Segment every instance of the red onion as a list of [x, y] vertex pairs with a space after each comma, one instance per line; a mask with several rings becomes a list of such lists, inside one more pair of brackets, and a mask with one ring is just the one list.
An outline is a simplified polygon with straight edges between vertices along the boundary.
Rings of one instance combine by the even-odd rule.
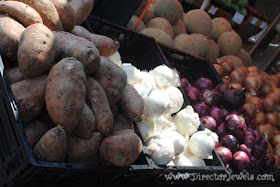
[[259, 160], [255, 157], [251, 155], [250, 158], [250, 168], [256, 168], [254, 169], [261, 168], [261, 161]]
[[184, 90], [185, 91], [187, 96], [192, 100], [190, 101], [199, 101], [200, 99], [200, 91], [195, 87], [189, 84]]
[[226, 147], [230, 149], [232, 153], [236, 152], [238, 149], [238, 144], [237, 140], [234, 136], [230, 134], [226, 134], [226, 135], [222, 137], [221, 142], [221, 146], [222, 146]]
[[256, 125], [253, 119], [250, 119], [250, 118], [246, 116], [244, 117], [246, 125], [248, 129], [255, 129], [256, 127]]
[[245, 134], [244, 138], [243, 143], [249, 147], [251, 149], [252, 149], [256, 141], [256, 139], [254, 135], [252, 134]]
[[209, 78], [201, 77], [203, 78], [199, 78], [195, 81], [194, 86], [195, 87], [199, 89], [200, 90], [207, 88], [211, 88], [213, 87], [213, 83]]
[[229, 115], [228, 115], [225, 120], [225, 125], [228, 130], [228, 132], [232, 134], [238, 138], [238, 139], [242, 139], [244, 136], [247, 129], [246, 124], [244, 118], [239, 115], [233, 114]]
[[224, 120], [229, 113], [227, 109], [221, 109], [224, 117]]
[[239, 147], [239, 151], [243, 151], [244, 152], [249, 156], [251, 155], [251, 149], [245, 144], [240, 144]]
[[203, 127], [210, 129], [208, 130], [214, 131], [216, 129], [216, 125], [217, 125], [216, 121], [213, 117], [208, 115], [205, 115], [201, 117], [200, 120], [201, 124], [205, 126]]
[[211, 107], [210, 110], [210, 115], [216, 120], [217, 124], [219, 124], [223, 121], [225, 117], [223, 112], [219, 107], [213, 106], [215, 107]]
[[184, 89], [189, 86], [190, 83], [189, 82], [187, 78], [182, 78], [180, 79], [181, 83], [181, 87]]
[[245, 95], [243, 91], [233, 88], [228, 88], [223, 92], [222, 97], [222, 102], [224, 107], [228, 109], [236, 109], [242, 107], [245, 102]]
[[202, 101], [204, 101], [208, 106], [212, 106], [214, 105], [213, 94], [210, 89], [206, 88], [202, 90], [201, 91], [201, 97]]
[[234, 153], [233, 156], [233, 161], [232, 159], [234, 166], [235, 167], [239, 169], [244, 169], [249, 168], [250, 164], [250, 160], [248, 155], [244, 152], [242, 151], [238, 151]]
[[275, 159], [274, 155], [270, 153], [266, 153], [265, 157], [264, 158], [264, 167], [267, 168], [273, 168], [274, 165], [276, 160]]
[[216, 128], [216, 132], [219, 137], [222, 137], [227, 134], [227, 130], [224, 124], [224, 122], [223, 122]]
[[255, 143], [260, 144], [262, 140], [262, 136], [259, 130], [260, 129], [255, 129], [253, 132], [256, 140]]
[[226, 147], [222, 146], [216, 148], [217, 153], [220, 157], [224, 164], [229, 164], [232, 159], [232, 154], [231, 150]]
[[265, 149], [261, 146], [257, 144], [256, 143], [253, 147], [252, 151], [251, 152], [252, 156], [256, 157], [258, 159], [262, 159], [264, 156], [266, 152], [266, 149]]
[[209, 113], [209, 107], [203, 102], [196, 102], [198, 103], [194, 103], [193, 107], [195, 112], [196, 111], [199, 115], [200, 116], [208, 115]]
[[260, 145], [262, 147], [266, 150], [267, 150], [268, 145], [266, 140], [264, 139], [262, 139]]
[[215, 87], [215, 90], [219, 92], [220, 94], [224, 94], [223, 93], [227, 88], [229, 88], [228, 84], [224, 83], [220, 84]]

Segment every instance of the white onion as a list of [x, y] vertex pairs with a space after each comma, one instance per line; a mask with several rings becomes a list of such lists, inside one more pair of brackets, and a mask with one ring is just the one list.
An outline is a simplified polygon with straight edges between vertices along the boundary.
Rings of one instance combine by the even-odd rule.
[[156, 82], [157, 86], [158, 87], [160, 88], [170, 86], [172, 85], [177, 86], [178, 82], [177, 78], [173, 70], [167, 66], [165, 65], [160, 65], [149, 71], [149, 72], [154, 78]]
[[165, 93], [164, 93], [160, 90], [156, 88], [152, 88], [152, 89], [145, 90], [142, 92], [141, 93], [141, 97], [143, 98], [146, 111], [145, 119], [154, 119], [160, 117], [166, 110], [168, 106], [168, 98]]
[[140, 71], [139, 76], [139, 83], [141, 84], [147, 89], [151, 88], [156, 87], [156, 83], [152, 75], [151, 75], [146, 71]]
[[198, 157], [194, 156], [190, 156], [189, 158], [188, 156], [189, 161], [191, 162], [193, 166], [206, 166], [206, 164], [204, 160]]
[[144, 141], [145, 142], [151, 137], [155, 135], [156, 131], [156, 127], [153, 121], [147, 120], [142, 120], [142, 121], [137, 123], [137, 126]]
[[174, 120], [177, 131], [183, 135], [184, 136], [191, 135], [195, 132], [196, 132], [200, 124], [200, 122], [199, 115], [193, 110], [192, 106], [189, 105], [185, 107], [185, 108], [181, 110], [175, 115]]
[[135, 67], [135, 66], [130, 63], [122, 63], [121, 66], [122, 69], [126, 72], [127, 76], [127, 83], [131, 85], [133, 85], [139, 82], [140, 78], [140, 70]]
[[120, 67], [122, 63], [121, 57], [118, 51], [117, 50], [114, 54], [108, 57], [107, 58], [114, 63]]
[[182, 155], [178, 155], [175, 159], [173, 159], [174, 166], [193, 166], [193, 164], [191, 162], [186, 156]]
[[170, 115], [170, 117], [165, 115], [161, 115], [160, 117], [154, 119], [153, 121], [156, 126], [156, 131], [160, 133], [161, 132], [168, 129], [172, 130], [176, 130], [175, 124], [173, 119]]
[[162, 132], [162, 136], [168, 139], [172, 140], [174, 147], [174, 155], [177, 156], [185, 151], [186, 145], [186, 141], [187, 141], [181, 134], [174, 130], [166, 130]]
[[182, 107], [184, 102], [183, 94], [182, 93], [177, 87], [173, 86], [170, 86], [166, 88], [165, 87], [164, 91], [169, 98], [169, 109], [171, 114], [178, 112]]
[[193, 134], [190, 138], [188, 144], [188, 148], [190, 152], [196, 156], [201, 158], [204, 159], [208, 159], [211, 155], [212, 157], [212, 151], [214, 150], [216, 142], [215, 141], [213, 138], [212, 132], [209, 130], [210, 131], [204, 130], [202, 131], [198, 131]]
[[146, 153], [151, 156], [152, 160], [157, 164], [162, 165], [167, 165], [174, 157], [174, 148], [173, 143], [171, 140], [161, 137], [163, 136], [157, 135], [155, 136], [154, 136], [148, 141], [147, 145], [147, 149]]
[[138, 93], [139, 94], [141, 94], [145, 89], [146, 91], [146, 87], [143, 85], [139, 83], [135, 84], [133, 86], [136, 90]]

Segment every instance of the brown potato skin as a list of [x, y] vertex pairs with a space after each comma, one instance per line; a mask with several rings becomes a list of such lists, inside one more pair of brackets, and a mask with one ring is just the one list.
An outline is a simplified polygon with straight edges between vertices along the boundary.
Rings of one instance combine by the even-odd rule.
[[58, 13], [60, 19], [63, 26], [64, 31], [70, 31], [74, 28], [75, 22], [75, 15], [74, 10], [69, 0], [49, 0], [55, 7]]
[[124, 114], [120, 113], [119, 113], [115, 123], [114, 122], [112, 133], [113, 133], [120, 130], [129, 129], [134, 130], [133, 123], [130, 119], [127, 118]]
[[69, 164], [70, 163], [90, 164], [96, 164], [98, 159], [98, 151], [103, 135], [99, 132], [93, 132], [90, 138], [86, 139], [82, 139], [76, 136], [73, 136], [69, 137], [69, 150], [67, 154]]
[[95, 131], [95, 117], [93, 113], [87, 104], [85, 103], [82, 114], [81, 115], [78, 123], [74, 131], [74, 135], [80, 138], [87, 139], [91, 137], [93, 132]]
[[45, 92], [47, 77], [48, 76], [44, 75], [39, 77], [23, 80], [10, 85], [11, 89], [14, 99], [19, 111], [21, 121], [24, 123], [27, 123], [31, 121], [35, 118], [44, 110], [45, 104]]
[[14, 67], [14, 68], [7, 69], [6, 72], [7, 78], [9, 82], [9, 84], [12, 84], [26, 79], [26, 78], [19, 69], [18, 67]]
[[28, 5], [37, 11], [41, 17], [43, 21], [43, 24], [47, 26], [50, 30], [55, 31], [59, 31], [63, 30], [63, 27], [61, 22], [57, 11], [53, 4], [48, 0], [12, 0], [14, 1], [18, 1], [24, 3]]
[[27, 137], [28, 142], [31, 148], [33, 148], [40, 139], [40, 138], [52, 127], [44, 122], [40, 121], [36, 119], [31, 122], [23, 125], [23, 128]]
[[43, 21], [41, 17], [37, 11], [28, 5], [24, 3], [15, 1], [3, 1], [5, 2], [0, 2], [0, 13], [3, 14], [7, 14], [13, 17], [14, 18], [26, 27], [27, 27], [32, 24], [39, 23], [43, 23]]
[[103, 133], [101, 134], [107, 135], [111, 133], [113, 124], [113, 115], [111, 110], [105, 93], [104, 90], [98, 82], [93, 78], [88, 76], [87, 78], [86, 85], [86, 101], [88, 105], [91, 109], [96, 119], [96, 129], [97, 131]]
[[107, 96], [108, 101], [110, 105], [116, 104], [119, 101], [127, 83], [127, 76], [124, 70], [122, 69], [114, 63], [109, 60], [108, 58], [101, 56], [101, 59], [100, 64], [97, 70], [93, 76], [100, 84], [103, 88]]
[[142, 147], [143, 147], [141, 140], [137, 134], [132, 130], [128, 129], [123, 130], [117, 131], [109, 136], [104, 138], [101, 143], [99, 149], [99, 157], [102, 159], [107, 161], [116, 166], [127, 166], [134, 162], [138, 157], [142, 151]]
[[142, 121], [145, 108], [144, 105], [144, 101], [143, 99], [138, 93], [134, 87], [128, 84], [127, 84], [124, 90], [119, 103], [120, 104], [120, 108], [123, 114], [127, 116], [128, 118], [134, 122], [138, 122]]
[[25, 28], [25, 27], [11, 17], [6, 15], [0, 14], [0, 52], [1, 56], [5, 58], [9, 61], [17, 62], [17, 54], [20, 37]]
[[75, 25], [81, 25], [87, 18], [91, 12], [94, 6], [94, 0], [71, 0], [71, 2], [70, 2], [74, 10], [75, 18]]
[[85, 101], [85, 85], [86, 77], [83, 66], [79, 61], [73, 58], [64, 58], [55, 65], [53, 66], [48, 75], [46, 90], [45, 94], [46, 106], [48, 113], [55, 124], [63, 126], [67, 134], [67, 135], [72, 133], [78, 123], [84, 107]]
[[76, 25], [72, 31], [70, 32], [73, 34], [84, 38], [90, 41], [95, 44], [96, 47], [99, 51], [101, 56], [109, 57], [110, 56], [117, 52], [120, 46], [120, 44], [119, 42], [108, 37], [104, 35], [95, 34], [90, 32], [82, 26]]
[[39, 23], [28, 26], [26, 29], [25, 29], [20, 38], [18, 50], [18, 63], [20, 71], [27, 77], [34, 77], [39, 76], [49, 71], [53, 64], [55, 64], [55, 58], [58, 56], [57, 49], [54, 44], [55, 42], [55, 37], [52, 31], [43, 24]]
[[93, 43], [84, 38], [77, 36], [74, 35], [70, 33], [61, 31], [62, 32], [54, 32], [55, 36], [55, 41], [57, 48], [59, 52], [59, 58], [62, 59], [67, 57], [71, 57], [75, 58], [81, 62], [84, 66], [87, 74], [93, 74], [97, 69], [100, 63], [100, 54], [98, 50]]
[[66, 134], [62, 126], [58, 125], [45, 133], [34, 147], [33, 149], [34, 157], [38, 160], [42, 161], [57, 162], [64, 162], [65, 160], [66, 142]]

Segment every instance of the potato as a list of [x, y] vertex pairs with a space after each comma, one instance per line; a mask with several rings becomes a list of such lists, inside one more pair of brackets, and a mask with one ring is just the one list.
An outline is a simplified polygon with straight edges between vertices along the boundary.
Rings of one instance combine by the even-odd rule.
[[67, 57], [71, 57], [75, 58], [81, 62], [84, 66], [85, 70], [87, 74], [91, 74], [95, 72], [97, 69], [99, 65], [100, 61], [100, 54], [98, 50], [93, 43], [88, 40], [84, 38], [73, 35], [73, 34], [61, 31], [62, 32], [54, 32], [55, 36], [55, 41], [57, 48], [59, 52], [59, 58], [62, 59]]
[[95, 117], [96, 121], [96, 129], [97, 131], [103, 133], [101, 134], [107, 135], [111, 133], [113, 124], [113, 115], [111, 110], [105, 93], [103, 89], [99, 83], [93, 78], [88, 76], [87, 78], [86, 85], [86, 101], [88, 105], [91, 109]]
[[9, 82], [9, 84], [12, 84], [26, 79], [26, 78], [21, 72], [18, 67], [13, 67], [15, 68], [11, 68], [7, 70], [6, 71], [7, 78]]
[[109, 104], [112, 105], [117, 103], [121, 97], [122, 93], [124, 90], [127, 83], [127, 76], [125, 71], [107, 58], [101, 56], [101, 59], [100, 64], [96, 72], [95, 71], [94, 77], [100, 84], [103, 88], [106, 94]]
[[55, 31], [55, 30], [59, 31], [63, 30], [63, 27], [61, 22], [57, 11], [53, 4], [48, 0], [15, 0], [26, 4], [28, 5], [37, 11], [41, 17], [43, 21], [44, 25], [46, 25], [50, 30]]
[[59, 125], [55, 127], [46, 132], [41, 138], [38, 143], [34, 146], [33, 150], [34, 156], [37, 160], [43, 161], [56, 162], [62, 162], [65, 160], [66, 142], [66, 134], [62, 126]]
[[31, 148], [33, 148], [40, 139], [51, 127], [51, 126], [45, 123], [35, 119], [31, 122], [23, 125], [23, 128], [27, 137], [28, 142]]
[[86, 139], [91, 137], [93, 132], [95, 131], [95, 117], [93, 113], [87, 104], [85, 104], [77, 126], [76, 127], [74, 131], [74, 135], [80, 138], [84, 138]]
[[81, 25], [87, 18], [90, 14], [94, 6], [94, 0], [71, 0], [71, 2], [70, 2], [74, 10], [75, 18], [75, 25]]
[[73, 34], [84, 38], [92, 42], [96, 47], [99, 51], [101, 56], [103, 56], [107, 57], [112, 55], [116, 52], [117, 52], [120, 46], [120, 44], [119, 42], [108, 37], [104, 35], [100, 35], [89, 32], [88, 30], [81, 26], [77, 26], [77, 24], [71, 32]]
[[55, 62], [55, 60], [58, 54], [57, 49], [54, 44], [55, 42], [55, 37], [52, 31], [45, 26], [45, 25], [40, 23], [36, 23], [31, 25], [25, 29], [20, 38], [18, 50], [18, 65], [21, 72], [27, 77], [34, 77], [39, 76], [49, 71], [49, 70]]
[[20, 2], [12, 1], [6, 1], [4, 2], [0, 2], [0, 13], [3, 14], [7, 14], [13, 17], [14, 18], [26, 27], [27, 27], [32, 24], [39, 23], [43, 23], [43, 21], [41, 17], [37, 11], [28, 5], [24, 3]]
[[25, 27], [18, 22], [16, 21], [12, 18], [8, 16], [0, 14], [0, 52], [1, 56], [9, 61], [13, 61], [17, 62], [17, 54], [20, 37], [25, 28]]
[[104, 160], [107, 161], [116, 166], [127, 166], [131, 164], [137, 159], [141, 152], [143, 146], [141, 140], [137, 134], [132, 130], [128, 129], [124, 129], [126, 130], [121, 130], [114, 133], [109, 136], [104, 138], [101, 142], [99, 149], [99, 157]]
[[19, 111], [20, 118], [22, 123], [27, 123], [31, 121], [39, 115], [43, 110], [45, 106], [45, 92], [47, 77], [48, 76], [44, 75], [39, 77], [23, 80], [10, 85], [11, 89], [14, 99]]
[[129, 84], [127, 84], [124, 90], [119, 103], [120, 104], [120, 108], [123, 114], [128, 117], [128, 118], [134, 122], [138, 122], [142, 121], [144, 113], [144, 102], [143, 98], [139, 95], [135, 88]]
[[52, 67], [48, 75], [46, 90], [45, 94], [46, 106], [48, 113], [55, 124], [63, 126], [67, 134], [71, 134], [74, 130], [79, 121], [81, 115], [85, 104], [85, 87], [86, 77], [83, 66], [79, 61], [73, 58], [64, 58]]
[[82, 139], [78, 137], [74, 136], [71, 136], [69, 139], [69, 150], [67, 154], [68, 158], [68, 162], [72, 163], [89, 164], [95, 164], [97, 163], [98, 155], [98, 151], [103, 135], [99, 132], [94, 132], [90, 135], [92, 136], [88, 139]]
[[70, 31], [74, 28], [75, 22], [75, 15], [74, 10], [69, 0], [50, 0], [50, 1], [55, 7], [58, 13], [60, 19], [63, 26], [64, 31]]
[[133, 123], [130, 119], [127, 118], [124, 114], [120, 113], [119, 114], [116, 120], [116, 123], [114, 123], [112, 133], [113, 133], [120, 130], [129, 129], [134, 130]]

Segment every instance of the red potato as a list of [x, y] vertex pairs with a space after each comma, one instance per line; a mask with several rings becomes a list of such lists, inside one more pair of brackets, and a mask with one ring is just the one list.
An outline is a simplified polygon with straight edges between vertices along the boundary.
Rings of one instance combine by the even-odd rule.
[[24, 3], [15, 1], [3, 1], [5, 2], [0, 2], [0, 13], [3, 14], [7, 14], [11, 16], [21, 23], [23, 25], [26, 27], [27, 27], [32, 24], [39, 23], [43, 23], [43, 21], [41, 17], [37, 11], [28, 5]]
[[66, 141], [66, 134], [62, 126], [58, 125], [45, 133], [34, 147], [33, 150], [34, 156], [37, 160], [41, 161], [58, 162], [63, 162], [65, 161]]
[[87, 74], [93, 74], [97, 69], [100, 63], [100, 54], [98, 50], [93, 43], [86, 39], [81, 37], [76, 36], [70, 33], [61, 31], [62, 32], [54, 32], [55, 36], [55, 44], [57, 47], [59, 54], [59, 58], [62, 59], [67, 57], [71, 57], [75, 58], [81, 62], [84, 66], [84, 68]]
[[17, 54], [20, 37], [25, 28], [25, 27], [15, 20], [9, 16], [0, 14], [0, 52], [1, 56], [9, 61], [17, 62]]
[[6, 72], [7, 78], [9, 82], [9, 84], [12, 84], [26, 79], [26, 78], [19, 69], [18, 67], [14, 67], [14, 68], [7, 69]]
[[69, 150], [67, 154], [68, 158], [68, 162], [72, 163], [89, 164], [95, 164], [97, 163], [98, 155], [98, 150], [103, 136], [101, 133], [97, 132], [93, 132], [91, 135], [91, 137], [87, 139], [82, 139], [78, 137], [74, 136], [69, 137]]
[[77, 126], [76, 127], [74, 131], [74, 135], [80, 138], [82, 138], [86, 139], [91, 137], [93, 132], [95, 131], [95, 117], [93, 113], [87, 104], [85, 104]]
[[103, 88], [106, 94], [108, 101], [110, 105], [117, 104], [120, 99], [127, 83], [127, 76], [125, 71], [107, 58], [101, 56], [101, 59], [100, 64], [97, 70], [94, 75], [94, 77], [100, 84]]
[[87, 78], [86, 85], [86, 101], [95, 116], [96, 122], [96, 129], [97, 131], [103, 133], [101, 134], [107, 135], [111, 133], [113, 125], [113, 115], [111, 110], [105, 93], [104, 90], [98, 82], [93, 78], [88, 76]]
[[74, 28], [75, 22], [75, 15], [74, 10], [69, 0], [49, 0], [55, 7], [58, 13], [60, 19], [63, 26], [64, 31], [70, 31]]
[[125, 115], [131, 120], [134, 122], [138, 122], [142, 121], [144, 114], [145, 107], [144, 106], [144, 101], [142, 97], [139, 94], [134, 87], [128, 84], [127, 84], [123, 92], [119, 103], [121, 111]]
[[54, 44], [55, 42], [55, 37], [52, 31], [43, 24], [37, 23], [38, 24], [33, 24], [26, 28], [20, 37], [20, 41], [18, 49], [18, 65], [21, 72], [27, 77], [36, 77], [48, 72], [49, 70], [56, 61], [55, 60], [58, 55], [57, 50]]
[[51, 126], [41, 121], [35, 119], [31, 122], [23, 125], [23, 128], [27, 137], [28, 142], [31, 148], [33, 148], [43, 135], [50, 129], [51, 129]]
[[99, 149], [99, 155], [100, 159], [107, 161], [116, 166], [127, 166], [133, 163], [139, 156], [142, 151], [142, 147], [143, 147], [141, 140], [138, 136], [134, 131], [129, 129], [127, 129], [123, 130], [117, 131], [109, 136], [104, 138], [101, 143]]
[[11, 89], [14, 99], [19, 111], [20, 118], [23, 123], [27, 123], [31, 121], [39, 115], [43, 110], [45, 106], [45, 92], [47, 77], [48, 76], [44, 75], [39, 77], [23, 80], [10, 85]]
[[116, 40], [114, 40], [104, 35], [95, 34], [88, 31], [88, 30], [81, 26], [76, 25], [72, 31], [70, 32], [73, 34], [84, 38], [90, 41], [95, 44], [96, 47], [99, 51], [101, 56], [109, 57], [110, 56], [117, 52], [120, 46], [120, 43]]
[[87, 18], [90, 14], [94, 6], [94, 0], [71, 0], [71, 2], [70, 2], [74, 10], [75, 18], [75, 25], [81, 25]]
[[53, 4], [48, 0], [12, 0], [14, 1], [18, 1], [24, 3], [28, 5], [37, 11], [41, 17], [43, 21], [44, 25], [46, 25], [50, 30], [55, 31], [59, 31], [63, 30], [63, 27], [61, 22], [57, 11]]
[[130, 119], [127, 118], [124, 114], [120, 113], [119, 114], [116, 120], [116, 124], [115, 122], [113, 126], [112, 133], [113, 133], [120, 130], [129, 129], [134, 130], [133, 123]]
[[67, 134], [70, 135], [74, 130], [79, 121], [81, 115], [85, 104], [85, 87], [86, 77], [83, 65], [77, 60], [73, 58], [64, 58], [55, 65], [53, 66], [48, 75], [46, 90], [45, 94], [46, 106], [48, 113], [55, 124], [63, 126]]

